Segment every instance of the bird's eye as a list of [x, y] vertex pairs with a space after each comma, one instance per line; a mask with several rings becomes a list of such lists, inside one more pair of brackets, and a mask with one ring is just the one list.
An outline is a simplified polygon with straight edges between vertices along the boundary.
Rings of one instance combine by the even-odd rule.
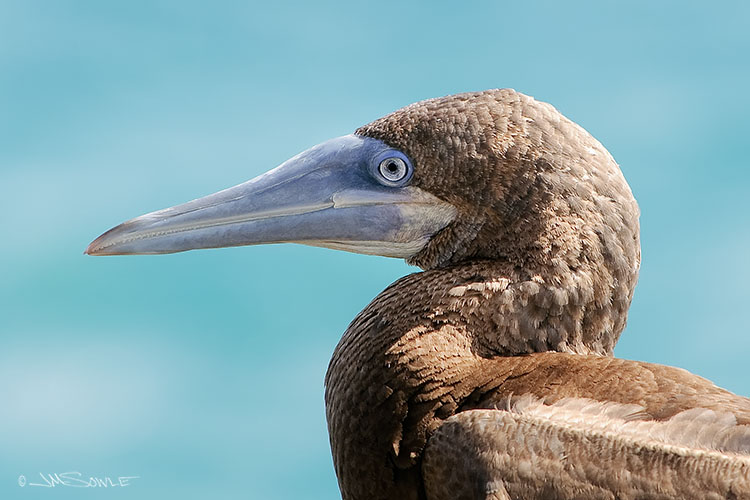
[[413, 167], [410, 159], [403, 152], [393, 149], [387, 149], [373, 158], [368, 167], [371, 175], [380, 183], [389, 187], [404, 187], [410, 182], [413, 174]]
[[408, 169], [405, 161], [398, 157], [388, 157], [380, 162], [378, 169], [383, 178], [390, 182], [398, 182], [404, 179], [408, 173]]

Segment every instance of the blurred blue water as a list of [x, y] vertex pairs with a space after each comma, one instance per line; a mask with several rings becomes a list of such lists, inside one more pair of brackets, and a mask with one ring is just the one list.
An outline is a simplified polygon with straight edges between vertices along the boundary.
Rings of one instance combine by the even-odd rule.
[[[81, 252], [92, 238], [122, 220], [245, 181], [326, 138], [349, 133], [358, 126], [416, 100], [463, 91], [510, 86], [553, 104], [603, 141], [621, 165], [642, 207], [643, 268], [628, 327], [616, 351], [619, 356], [683, 366], [741, 394], [750, 394], [747, 372], [750, 222], [747, 200], [750, 183], [747, 155], [750, 103], [750, 4], [744, 2], [628, 4], [536, 2], [315, 3], [24, 1], [0, 1], [0, 434], [0, 498], [336, 498], [338, 494], [327, 443], [323, 404], [323, 376], [332, 350], [351, 318], [380, 290], [410, 269], [401, 261], [294, 246], [239, 248], [148, 258], [86, 258]], [[16, 481], [40, 482], [39, 473], [79, 471], [86, 476], [138, 476], [129, 487], [94, 490], [21, 488]]]

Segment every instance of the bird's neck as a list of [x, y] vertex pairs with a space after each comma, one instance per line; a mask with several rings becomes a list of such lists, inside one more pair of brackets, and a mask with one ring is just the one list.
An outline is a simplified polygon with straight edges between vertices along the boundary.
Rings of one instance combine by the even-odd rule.
[[632, 295], [632, 285], [627, 291], [604, 283], [593, 268], [570, 269], [564, 274], [540, 271], [529, 272], [499, 261], [477, 261], [465, 264], [413, 274], [400, 279], [380, 294], [354, 319], [335, 350], [326, 378], [326, 407], [334, 462], [344, 498], [380, 498], [373, 492], [382, 492], [382, 498], [420, 498], [419, 465], [426, 440], [441, 421], [458, 411], [473, 392], [486, 383], [476, 369], [485, 359], [535, 352], [556, 351], [610, 355], [623, 327]]

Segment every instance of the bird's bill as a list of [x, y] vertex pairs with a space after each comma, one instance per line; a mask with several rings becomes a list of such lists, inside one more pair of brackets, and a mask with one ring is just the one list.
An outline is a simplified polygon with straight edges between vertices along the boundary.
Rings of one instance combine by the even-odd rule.
[[374, 180], [370, 164], [373, 158], [390, 148], [379, 140], [353, 135], [349, 135], [328, 141], [297, 155], [273, 170], [240, 185], [173, 207], [146, 214], [118, 225], [100, 236], [87, 247], [86, 253], [92, 255], [159, 254], [198, 249], [289, 242], [340, 249], [360, 253], [407, 258], [421, 250], [432, 236], [450, 223], [457, 213], [453, 206], [414, 186], [396, 187], [384, 185]]

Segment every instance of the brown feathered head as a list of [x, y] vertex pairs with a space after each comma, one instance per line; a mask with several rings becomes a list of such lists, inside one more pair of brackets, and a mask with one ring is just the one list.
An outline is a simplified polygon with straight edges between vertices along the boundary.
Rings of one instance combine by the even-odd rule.
[[327, 141], [300, 154], [258, 178], [209, 196], [130, 220], [101, 235], [86, 250], [91, 255], [168, 253], [200, 248], [291, 242], [401, 258], [428, 270], [479, 260], [501, 261], [523, 279], [539, 278], [547, 281], [590, 280], [591, 300], [603, 303], [618, 301], [627, 309], [637, 277], [640, 260], [638, 207], [614, 159], [592, 136], [550, 106], [507, 88], [455, 95], [412, 104], [358, 129], [354, 134]]
[[456, 218], [409, 260], [426, 269], [468, 259], [506, 259], [515, 264], [532, 268], [553, 263], [575, 266], [583, 259], [613, 261], [609, 264], [636, 273], [639, 265], [639, 242], [638, 207], [629, 188], [613, 158], [596, 139], [551, 106], [509, 89], [499, 89], [451, 96], [415, 103], [358, 129], [358, 135], [379, 139], [410, 156], [414, 165], [413, 185], [456, 207]]

